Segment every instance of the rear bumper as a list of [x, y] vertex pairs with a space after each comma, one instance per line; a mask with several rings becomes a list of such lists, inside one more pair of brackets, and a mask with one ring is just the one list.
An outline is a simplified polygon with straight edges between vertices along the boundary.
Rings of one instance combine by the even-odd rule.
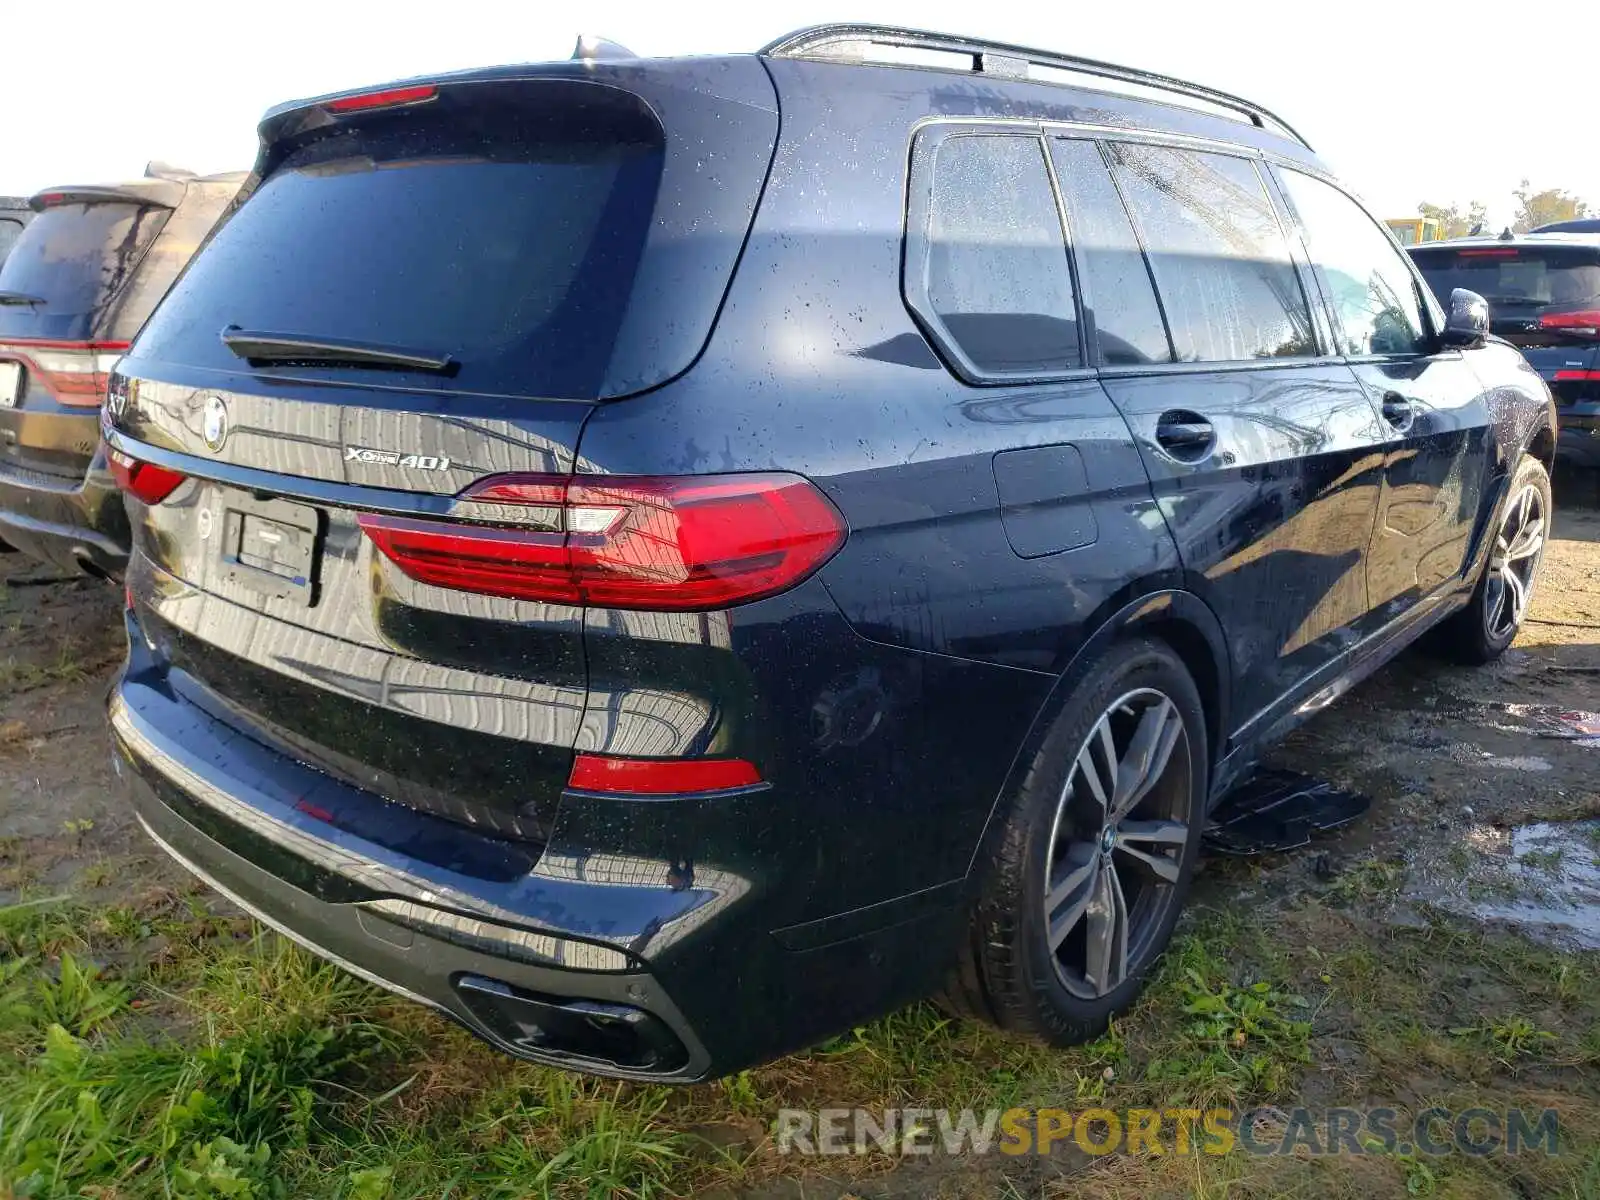
[[[709, 1055], [647, 973], [638, 970], [594, 971], [522, 963], [444, 941], [385, 918], [377, 906], [327, 902], [300, 890], [195, 828], [164, 802], [142, 773], [127, 781], [139, 821], [151, 838], [181, 865], [262, 922], [316, 954], [377, 985], [444, 1014], [508, 1053], [554, 1065], [629, 1078], [695, 1080], [709, 1074]], [[642, 1058], [658, 1047], [660, 1058], [632, 1068], [611, 1061], [543, 1048], [538, 1041], [552, 1009], [569, 1011], [574, 1020], [600, 1013], [618, 1022], [617, 1037], [650, 1021], [650, 1034], [636, 1052]], [[597, 953], [590, 947], [534, 935], [544, 952], [580, 958]], [[118, 736], [118, 751], [126, 760], [130, 751]], [[634, 1057], [633, 1043], [622, 1052]]]
[[102, 451], [96, 454], [83, 480], [76, 482], [0, 466], [0, 540], [22, 552], [65, 569], [119, 577], [128, 562], [129, 526], [122, 499], [107, 469]]
[[551, 1065], [622, 1078], [692, 1083], [776, 1056], [928, 990], [945, 967], [933, 937], [954, 948], [958, 911], [944, 895], [804, 928], [772, 929], [776, 880], [652, 854], [648, 821], [669, 821], [678, 828], [749, 820], [751, 800], [771, 803], [771, 793], [678, 798], [666, 803], [584, 797], [582, 807], [613, 806], [574, 828], [627, 828], [640, 852], [555, 837], [543, 847], [506, 839], [385, 801], [303, 766], [236, 728], [207, 706], [203, 689], [155, 660], [135, 619], [129, 615], [130, 656], [109, 703], [116, 768], [140, 822], [166, 852], [268, 925], [374, 983], [443, 1012], [507, 1053]]

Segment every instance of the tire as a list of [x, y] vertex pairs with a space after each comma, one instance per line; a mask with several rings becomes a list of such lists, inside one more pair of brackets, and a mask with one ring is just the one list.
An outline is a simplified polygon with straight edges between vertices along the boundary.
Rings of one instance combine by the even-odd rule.
[[[1541, 462], [1525, 454], [1513, 475], [1504, 506], [1496, 517], [1498, 527], [1480, 578], [1467, 605], [1441, 625], [1436, 643], [1451, 658], [1467, 664], [1486, 664], [1495, 660], [1512, 644], [1526, 619], [1549, 531], [1553, 504], [1549, 474]], [[1537, 523], [1537, 530], [1529, 530], [1530, 523]]]
[[[1058, 1047], [1075, 1044], [1103, 1033], [1110, 1018], [1135, 1001], [1147, 972], [1169, 941], [1198, 859], [1209, 773], [1209, 757], [1203, 708], [1194, 682], [1176, 653], [1162, 641], [1139, 639], [1116, 643], [1078, 675], [1068, 700], [1046, 733], [1022, 783], [986, 838], [970, 927], [939, 1003], [949, 1010]], [[1120, 761], [1165, 762], [1110, 834], [1093, 826], [1104, 821], [1093, 783], [1099, 782], [1114, 811], [1137, 787], [1116, 788], [1106, 764], [1102, 717]], [[1114, 923], [1104, 919], [1120, 892], [1126, 922], [1119, 956]], [[1047, 868], [1060, 901], [1047, 918]], [[1134, 743], [1157, 750], [1147, 757], [1137, 753]], [[1060, 937], [1058, 954], [1049, 937], [1053, 925]]]

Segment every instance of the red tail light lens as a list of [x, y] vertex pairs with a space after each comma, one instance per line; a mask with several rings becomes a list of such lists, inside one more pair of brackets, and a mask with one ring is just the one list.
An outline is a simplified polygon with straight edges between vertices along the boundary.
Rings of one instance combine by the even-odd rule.
[[518, 599], [656, 611], [696, 611], [729, 607], [788, 589], [815, 571], [843, 545], [847, 529], [837, 511], [809, 481], [785, 473], [720, 476], [664, 477], [514, 475], [491, 477], [462, 493], [455, 510], [461, 516], [498, 525], [360, 514], [360, 525], [379, 550], [410, 578], [436, 586]]
[[129, 347], [129, 342], [79, 341], [35, 339], [12, 339], [0, 343], [0, 358], [24, 362], [31, 376], [61, 404], [86, 407], [99, 407], [105, 396], [110, 374], [116, 362]]
[[1600, 382], [1600, 370], [1573, 369], [1557, 370], [1554, 376], [1555, 381], [1562, 382]]
[[1541, 328], [1551, 329], [1584, 336], [1600, 336], [1600, 309], [1572, 312], [1546, 313], [1541, 315], [1539, 322]]
[[323, 107], [329, 112], [344, 113], [416, 104], [434, 99], [438, 89], [432, 85], [416, 85], [385, 89], [362, 94], [344, 97], [327, 102]]
[[137, 460], [118, 450], [108, 448], [107, 455], [109, 467], [119, 489], [133, 496], [147, 505], [161, 504], [187, 477], [176, 471]]
[[747, 787], [761, 783], [761, 776], [752, 763], [737, 759], [634, 759], [579, 753], [574, 760], [567, 786], [574, 790], [649, 795], [693, 793]]

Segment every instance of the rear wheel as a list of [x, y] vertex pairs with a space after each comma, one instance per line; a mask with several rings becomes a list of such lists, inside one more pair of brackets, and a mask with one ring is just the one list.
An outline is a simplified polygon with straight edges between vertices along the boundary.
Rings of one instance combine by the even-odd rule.
[[1486, 663], [1498, 658], [1516, 637], [1526, 619], [1550, 526], [1552, 502], [1549, 476], [1544, 466], [1535, 458], [1524, 456], [1514, 475], [1484, 571], [1468, 605], [1441, 627], [1442, 644], [1454, 658], [1471, 663]]
[[1196, 687], [1180, 659], [1165, 643], [1144, 639], [1117, 644], [1084, 673], [1042, 743], [1022, 787], [990, 839], [970, 931], [943, 1001], [954, 1010], [1060, 1046], [1094, 1037], [1137, 996], [1146, 973], [1170, 939], [1198, 857], [1208, 759], [1205, 723]]

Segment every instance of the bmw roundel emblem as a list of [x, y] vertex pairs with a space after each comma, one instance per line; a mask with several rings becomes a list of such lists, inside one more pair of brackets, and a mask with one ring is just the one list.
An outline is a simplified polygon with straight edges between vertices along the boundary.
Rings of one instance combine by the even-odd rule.
[[227, 436], [228, 430], [228, 415], [226, 405], [221, 396], [213, 395], [206, 400], [203, 414], [202, 435], [207, 446], [214, 452], [220, 450]]

